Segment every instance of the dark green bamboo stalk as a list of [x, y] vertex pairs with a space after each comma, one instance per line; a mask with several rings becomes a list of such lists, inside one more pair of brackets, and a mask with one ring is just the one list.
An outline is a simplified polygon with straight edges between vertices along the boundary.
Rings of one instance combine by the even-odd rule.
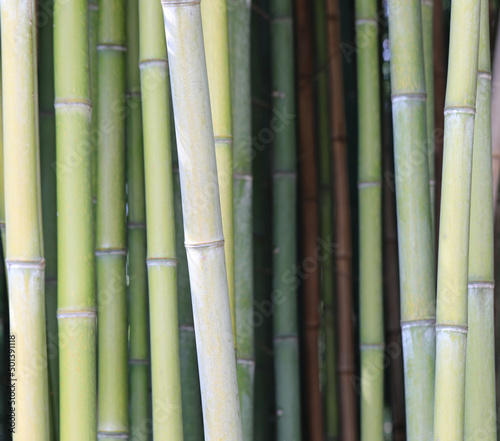
[[254, 415], [254, 384], [255, 368], [253, 314], [253, 249], [252, 226], [252, 169], [251, 142], [252, 124], [251, 113], [250, 18], [250, 3], [246, 0], [238, 0], [230, 3], [228, 14], [229, 30], [229, 39], [233, 133], [233, 184], [234, 222], [235, 311], [237, 344], [237, 366], [240, 402], [242, 417], [243, 436], [245, 441], [253, 441]]
[[472, 170], [470, 221], [468, 284], [468, 327], [466, 361], [465, 405], [464, 428], [465, 440], [474, 440], [480, 437], [485, 440], [497, 441], [495, 381], [494, 302], [494, 223], [492, 174], [491, 87], [491, 77], [488, 0], [481, 0], [478, 70]]
[[177, 301], [175, 237], [175, 227], [170, 126], [170, 99], [167, 55], [161, 5], [158, 0], [140, 0], [140, 53], [141, 87], [143, 104], [144, 148], [144, 162], [146, 173], [147, 257], [150, 303], [152, 382], [153, 398], [153, 434], [155, 439], [183, 440], [183, 430], [179, 349], [178, 308]]
[[127, 362], [128, 323], [127, 316], [126, 270], [125, 165], [125, 122], [123, 113], [125, 109], [125, 2], [121, 0], [101, 0], [99, 4], [98, 51], [98, 95], [97, 99], [98, 115], [96, 250], [99, 325], [98, 330], [98, 435], [101, 440], [110, 441], [119, 437], [127, 437], [129, 433], [129, 413]]
[[12, 439], [16, 441], [32, 440], [49, 441], [49, 412], [44, 279], [43, 237], [41, 221], [41, 201], [39, 164], [37, 110], [37, 82], [35, 74], [36, 59], [35, 12], [34, 2], [30, 0], [8, 0], [1, 3], [1, 20], [4, 162], [6, 229], [7, 250], [6, 259], [9, 287], [10, 344], [15, 348], [16, 406], [16, 428]]
[[58, 439], [59, 429], [59, 372], [57, 302], [57, 232], [56, 175], [53, 165], [56, 160], [56, 141], [54, 105], [54, 79], [53, 26], [54, 0], [44, 0], [39, 2], [39, 49], [40, 53], [38, 71], [39, 69], [39, 92], [40, 146], [43, 227], [44, 237], [44, 253], [46, 261], [45, 276], [45, 286], [49, 379], [50, 419], [52, 439]]
[[369, 0], [356, 0], [356, 35], [358, 47], [357, 65], [358, 69], [358, 104], [359, 126], [358, 177], [359, 210], [360, 276], [360, 339], [361, 361], [361, 440], [383, 440], [383, 431], [384, 379], [383, 375], [384, 329], [383, 315], [382, 248], [381, 141], [381, 129], [377, 23], [377, 2]]
[[421, 9], [420, 0], [413, 1], [409, 4], [396, 0], [389, 5], [389, 25], [391, 48], [391, 76], [393, 116], [398, 232], [401, 303], [401, 315], [405, 378], [405, 389], [408, 439], [431, 439], [433, 427], [434, 360], [435, 352], [435, 295], [434, 242], [432, 228], [429, 182], [426, 119], [426, 98]]
[[90, 134], [91, 112], [88, 52], [89, 48], [87, 2], [83, 0], [71, 2], [56, 0], [54, 6], [54, 41], [56, 129], [57, 162], [60, 166], [57, 172], [58, 273], [59, 277], [57, 314], [59, 334], [60, 368], [60, 398], [61, 402], [60, 429], [61, 441], [96, 439], [97, 412], [96, 405], [96, 311], [94, 255]]
[[150, 438], [146, 422], [149, 416], [149, 375], [148, 320], [147, 311], [148, 307], [146, 253], [146, 221], [144, 167], [140, 77], [139, 66], [139, 13], [138, 0], [127, 0], [126, 9], [127, 50], [126, 61], [127, 76], [126, 81], [126, 100], [127, 116], [126, 125], [128, 224], [127, 238], [129, 251], [128, 258], [128, 271], [129, 281], [128, 294], [129, 326], [129, 376], [130, 398], [130, 438], [139, 441], [146, 441]]
[[436, 335], [436, 360], [434, 426], [434, 438], [443, 441], [462, 440], [464, 436], [464, 403], [466, 363], [467, 320], [467, 302], [470, 208], [472, 160], [476, 98], [480, 10], [480, 0], [457, 0], [452, 3], [449, 60], [445, 108], [445, 119], [444, 152], [438, 266]]
[[[286, 273], [292, 272], [296, 262], [296, 195], [297, 191], [296, 176], [296, 155], [295, 122], [289, 118], [281, 122], [280, 129], [275, 131], [274, 142], [273, 176], [273, 290], [281, 299], [275, 302], [275, 312], [273, 317], [274, 357], [276, 376], [277, 441], [301, 440], [299, 365], [297, 299], [296, 279], [287, 280]], [[271, 49], [273, 104], [274, 112], [286, 117], [290, 115], [295, 116], [295, 98], [293, 40], [293, 4], [291, 0], [271, 0], [270, 5], [271, 27]]]

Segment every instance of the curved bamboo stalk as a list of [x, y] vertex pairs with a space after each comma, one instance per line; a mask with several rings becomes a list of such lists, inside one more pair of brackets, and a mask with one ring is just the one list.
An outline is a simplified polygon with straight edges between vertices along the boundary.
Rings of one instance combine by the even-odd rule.
[[389, 24], [391, 51], [391, 81], [395, 160], [401, 309], [401, 320], [405, 377], [405, 390], [408, 439], [432, 439], [433, 423], [434, 369], [435, 345], [435, 271], [431, 200], [429, 188], [428, 133], [426, 129], [426, 97], [421, 4], [419, 0], [404, 3], [399, 0], [392, 0], [389, 4]]
[[130, 399], [130, 438], [139, 441], [147, 441], [150, 437], [145, 425], [149, 415], [149, 363], [148, 316], [147, 312], [148, 302], [147, 270], [146, 263], [146, 218], [144, 165], [140, 78], [139, 65], [139, 0], [126, 0], [126, 32], [127, 38], [126, 71], [126, 107], [127, 111], [126, 130], [128, 226], [127, 235], [129, 253], [128, 262], [128, 274], [129, 278], [128, 295], [129, 325], [129, 377]]
[[144, 146], [144, 164], [146, 172], [147, 257], [150, 305], [152, 382], [153, 396], [153, 434], [155, 439], [183, 439], [183, 430], [179, 349], [178, 311], [176, 277], [175, 228], [170, 125], [170, 102], [167, 55], [161, 8], [158, 0], [140, 0], [140, 54], [141, 86], [143, 106]]
[[296, 243], [297, 224], [296, 217], [296, 155], [295, 122], [287, 116], [295, 116], [295, 98], [293, 36], [293, 2], [289, 0], [271, 0], [270, 5], [271, 27], [271, 57], [273, 113], [287, 117], [280, 125], [279, 130], [275, 130], [273, 160], [273, 290], [279, 294], [280, 300], [276, 302], [273, 323], [274, 357], [277, 419], [276, 441], [301, 440], [301, 406], [298, 333], [297, 290], [298, 281], [293, 273], [291, 281], [287, 276], [294, 268], [297, 256]]
[[352, 273], [352, 253], [351, 220], [349, 191], [344, 98], [343, 76], [342, 69], [342, 54], [339, 50], [341, 33], [340, 24], [340, 13], [338, 0], [326, 0], [328, 51], [329, 66], [328, 70], [330, 87], [329, 94], [331, 143], [333, 164], [334, 210], [335, 242], [337, 246], [335, 250], [335, 284], [337, 296], [338, 337], [338, 359], [340, 403], [340, 431], [341, 439], [345, 441], [358, 441], [356, 389], [352, 382], [355, 375]]
[[[59, 332], [61, 421], [60, 426], [61, 441], [96, 439], [97, 412], [96, 407], [96, 311], [91, 171], [91, 150], [85, 147], [89, 146], [91, 117], [88, 53], [89, 48], [87, 2], [82, 0], [69, 3], [61, 0], [56, 0], [54, 8], [56, 141], [58, 169], [57, 176], [58, 276], [58, 306], [57, 315]], [[78, 157], [77, 163], [71, 161]]]
[[162, 2], [169, 62], [181, 181], [185, 239], [192, 295], [204, 419], [205, 441], [213, 441], [223, 439], [242, 441], [242, 436], [234, 346], [225, 262], [224, 245], [218, 187], [217, 171], [208, 85], [204, 52], [200, 4], [189, 0], [167, 0]]
[[[314, 4], [314, 22], [316, 86], [316, 120], [318, 153], [317, 155], [319, 179], [319, 235], [324, 242], [331, 240], [334, 233], [332, 199], [333, 194], [332, 183], [332, 153], [330, 147], [328, 95], [328, 79], [327, 75], [328, 55], [326, 24], [326, 5], [324, 0], [316, 0]], [[323, 315], [324, 351], [325, 389], [324, 394], [325, 406], [324, 415], [327, 441], [332, 441], [338, 438], [340, 430], [339, 411], [339, 398], [337, 372], [336, 334], [335, 329], [336, 323], [334, 299], [333, 258], [331, 253], [327, 253], [321, 260], [320, 264], [321, 274], [321, 296], [323, 303]]]
[[[304, 263], [315, 256], [319, 231], [318, 208], [318, 190], [316, 160], [316, 146], [314, 97], [313, 80], [314, 73], [313, 58], [313, 38], [311, 26], [310, 6], [308, 0], [295, 0], [297, 76], [297, 94], [299, 117], [298, 123], [300, 163], [300, 200], [302, 251]], [[319, 371], [320, 283], [319, 263], [316, 261], [314, 266], [307, 268], [307, 277], [302, 280], [304, 317], [304, 375], [307, 422], [306, 427], [307, 439], [311, 441], [323, 441], [324, 437], [322, 402]]]
[[381, 167], [382, 162], [380, 100], [379, 79], [377, 6], [375, 1], [367, 0], [357, 0], [355, 4], [356, 14], [356, 28], [358, 79], [359, 148], [358, 157], [359, 233], [359, 275], [360, 283], [359, 296], [360, 312], [361, 414], [361, 440], [383, 440], [384, 433], [383, 426], [384, 387], [383, 365], [384, 345], [382, 261], [382, 206]]
[[254, 441], [254, 387], [255, 365], [253, 318], [253, 248], [252, 225], [252, 166], [251, 147], [252, 139], [250, 55], [250, 2], [246, 0], [233, 1], [228, 12], [231, 83], [232, 114], [234, 141], [233, 163], [234, 201], [234, 248], [236, 328], [237, 342], [237, 367], [243, 434], [245, 440]]
[[474, 135], [471, 194], [468, 277], [468, 326], [466, 360], [465, 404], [464, 428], [465, 440], [477, 439], [479, 432], [483, 438], [492, 441], [497, 440], [495, 380], [494, 295], [494, 220], [492, 189], [491, 118], [491, 78], [489, 24], [489, 6], [487, 0], [481, 0], [480, 33], [475, 121], [474, 126]]
[[98, 304], [98, 435], [101, 440], [107, 441], [129, 435], [128, 362], [128, 330], [126, 284], [126, 260], [125, 161], [125, 121], [123, 115], [125, 107], [125, 53], [126, 49], [125, 22], [125, 3], [121, 0], [112, 0], [99, 3], [98, 84], [98, 102], [97, 187], [96, 240], [96, 253]]
[[234, 223], [233, 200], [233, 145], [230, 76], [229, 55], [229, 38], [228, 29], [227, 0], [213, 0], [209, 2], [201, 2], [203, 29], [203, 36], [205, 44], [205, 54], [210, 95], [210, 99], [216, 154], [218, 179], [223, 227], [225, 256], [227, 276], [235, 349], [237, 344], [236, 324], [234, 264]]
[[464, 439], [464, 413], [465, 373], [467, 330], [467, 291], [468, 271], [471, 177], [477, 78], [480, 0], [458, 0], [453, 3], [451, 14], [449, 63], [445, 107], [445, 127], [443, 177], [439, 242], [437, 298], [434, 437], [443, 441]]
[[7, 250], [6, 263], [8, 272], [9, 294], [10, 333], [14, 338], [16, 370], [16, 430], [12, 437], [14, 441], [36, 440], [49, 441], [49, 408], [45, 312], [43, 240], [40, 221], [41, 201], [39, 186], [39, 161], [37, 123], [37, 101], [33, 99], [37, 91], [35, 72], [36, 55], [33, 17], [35, 13], [34, 2], [30, 0], [2, 1], [1, 14], [2, 75], [3, 88], [5, 201]]

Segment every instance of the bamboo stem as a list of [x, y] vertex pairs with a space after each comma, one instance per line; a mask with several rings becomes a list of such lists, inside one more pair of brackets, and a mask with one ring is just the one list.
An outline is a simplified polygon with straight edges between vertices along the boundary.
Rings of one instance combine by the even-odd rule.
[[436, 356], [434, 430], [434, 438], [443, 441], [460, 440], [464, 438], [464, 413], [465, 373], [467, 330], [467, 288], [469, 241], [471, 178], [478, 57], [480, 1], [476, 0], [458, 0], [453, 3], [451, 15], [449, 62], [445, 108], [445, 126], [443, 176], [439, 241], [436, 334]]
[[224, 244], [219, 197], [215, 148], [202, 33], [201, 12], [199, 3], [190, 1], [167, 0], [162, 2], [169, 62], [181, 181], [185, 241], [191, 286], [204, 420], [205, 441], [211, 441], [225, 439], [239, 441], [243, 439], [240, 415], [237, 378], [224, 249]]
[[89, 59], [90, 81], [90, 85], [92, 108], [90, 140], [91, 144], [92, 160], [92, 192], [93, 202], [94, 224], [94, 235], [95, 237], [96, 225], [97, 193], [97, 151], [98, 129], [98, 111], [97, 107], [98, 101], [98, 73], [97, 75], [98, 55], [97, 47], [98, 41], [98, 29], [99, 9], [98, 0], [88, 0], [88, 16], [89, 38]]
[[6, 261], [8, 273], [9, 294], [10, 332], [14, 339], [16, 370], [16, 428], [13, 441], [49, 441], [48, 385], [45, 314], [43, 240], [40, 222], [39, 162], [37, 145], [36, 100], [32, 99], [36, 91], [35, 65], [34, 2], [30, 0], [2, 1], [1, 16], [2, 71], [3, 94], [4, 160], [6, 228], [7, 250]]
[[[492, 121], [496, 121], [499, 119], [500, 111], [500, 32], [497, 32], [496, 38], [495, 49], [493, 59], [493, 79], [492, 83], [491, 116]], [[497, 202], [498, 196], [498, 192], [500, 177], [500, 127], [496, 124], [492, 124], [492, 171], [493, 201]]]

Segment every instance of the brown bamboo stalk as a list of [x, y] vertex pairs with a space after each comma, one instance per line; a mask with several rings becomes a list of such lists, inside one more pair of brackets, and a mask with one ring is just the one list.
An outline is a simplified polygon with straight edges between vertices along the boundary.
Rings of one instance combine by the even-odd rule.
[[342, 441], [358, 441], [356, 393], [353, 382], [355, 372], [352, 285], [352, 250], [350, 205], [348, 175], [346, 132], [344, 108], [344, 95], [342, 68], [342, 54], [340, 50], [340, 40], [341, 26], [338, 0], [327, 0], [326, 4], [327, 12], [327, 23], [329, 82], [332, 154], [333, 160], [335, 240], [336, 245], [335, 256], [336, 287], [338, 318], [338, 345], [341, 437]]
[[[314, 73], [313, 58], [313, 46], [309, 0], [295, 0], [296, 24], [296, 46], [298, 85], [298, 101], [299, 119], [298, 123], [299, 133], [299, 159], [300, 193], [303, 265], [302, 271], [307, 273], [303, 280], [304, 333], [305, 337], [304, 348], [305, 385], [306, 399], [307, 403], [305, 407], [307, 415], [306, 426], [307, 439], [311, 441], [323, 441], [324, 437], [322, 406], [322, 398], [320, 389], [319, 364], [319, 349], [318, 345], [320, 322], [319, 310], [320, 306], [320, 282], [318, 268], [319, 264], [315, 257], [315, 250], [319, 233], [318, 204], [318, 192], [316, 162], [314, 100], [313, 77]], [[310, 260], [312, 264], [306, 265]]]

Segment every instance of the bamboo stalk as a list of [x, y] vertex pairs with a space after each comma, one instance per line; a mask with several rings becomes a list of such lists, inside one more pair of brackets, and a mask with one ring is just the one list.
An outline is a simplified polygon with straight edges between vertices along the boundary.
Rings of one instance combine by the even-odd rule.
[[342, 440], [349, 441], [358, 441], [357, 404], [356, 391], [352, 383], [355, 373], [354, 348], [354, 336], [352, 286], [352, 253], [351, 220], [349, 191], [344, 98], [343, 76], [342, 69], [342, 54], [339, 50], [341, 33], [340, 24], [340, 13], [338, 0], [328, 0], [326, 4], [328, 48], [329, 101], [331, 125], [330, 123], [333, 169], [335, 242], [337, 246], [335, 250], [335, 286], [337, 295], [338, 339], [338, 360], [340, 403], [340, 435]]
[[129, 251], [128, 264], [129, 285], [128, 290], [129, 332], [129, 377], [130, 399], [130, 438], [139, 441], [147, 441], [149, 434], [145, 424], [149, 416], [149, 374], [148, 307], [148, 296], [146, 254], [146, 216], [143, 141], [141, 103], [141, 88], [139, 66], [139, 0], [128, 0], [126, 4], [126, 27], [127, 43], [126, 66], [126, 104], [127, 114], [126, 127], [128, 223], [127, 238]]
[[277, 441], [301, 440], [301, 405], [299, 362], [297, 297], [297, 277], [292, 273], [290, 278], [286, 275], [292, 272], [297, 258], [296, 241], [297, 226], [296, 215], [296, 155], [297, 151], [295, 137], [295, 98], [293, 36], [293, 2], [289, 0], [270, 0], [271, 34], [272, 107], [275, 114], [284, 115], [286, 119], [280, 122], [279, 130], [274, 130], [274, 153], [272, 168], [273, 184], [273, 290], [280, 300], [275, 302], [275, 310], [273, 318], [273, 330], [276, 402], [277, 416]]
[[[500, 43], [500, 32], [497, 32], [493, 60], [493, 75], [492, 88], [491, 111], [491, 117], [492, 121], [497, 121], [500, 114]], [[500, 177], [500, 129], [497, 124], [492, 124], [492, 165], [493, 169], [492, 173], [493, 201], [497, 202], [498, 196], [498, 192]]]
[[467, 286], [469, 243], [471, 177], [478, 57], [480, 1], [474, 0], [458, 0], [453, 3], [451, 15], [449, 62], [445, 108], [445, 127], [443, 173], [438, 265], [436, 338], [435, 408], [434, 413], [434, 437], [443, 441], [464, 439], [464, 413], [465, 373], [467, 330]]
[[61, 440], [86, 440], [96, 438], [97, 411], [96, 406], [96, 311], [94, 257], [90, 136], [91, 113], [88, 54], [89, 48], [87, 2], [83, 0], [69, 3], [61, 0], [56, 0], [54, 10], [55, 102], [56, 112], [56, 141], [58, 169], [57, 178], [58, 273], [59, 277], [57, 314], [59, 333], [60, 371], [60, 398], [61, 402], [60, 429]]
[[[320, 282], [319, 263], [315, 257], [317, 252], [317, 241], [319, 234], [318, 205], [318, 190], [316, 162], [316, 151], [314, 95], [313, 82], [314, 71], [313, 60], [313, 44], [312, 25], [309, 7], [307, 0], [295, 0], [297, 76], [297, 93], [299, 116], [298, 126], [299, 136], [300, 170], [300, 201], [303, 265], [308, 274], [302, 282], [303, 293], [304, 323], [304, 376], [306, 400], [306, 427], [307, 439], [314, 441], [323, 441], [324, 437], [322, 403], [319, 372]], [[312, 258], [312, 265], [308, 265]]]
[[48, 384], [45, 315], [43, 239], [40, 221], [39, 160], [37, 146], [37, 102], [33, 98], [36, 92], [35, 64], [34, 7], [34, 2], [29, 0], [2, 1], [1, 16], [2, 71], [3, 95], [4, 158], [6, 230], [7, 249], [6, 262], [8, 271], [9, 295], [10, 333], [14, 337], [15, 359], [16, 394], [15, 398], [16, 416], [16, 427], [13, 441], [49, 441]]
[[224, 243], [219, 198], [215, 150], [208, 84], [204, 52], [200, 4], [189, 0], [168, 0], [162, 2], [169, 62], [181, 181], [185, 240], [192, 296], [204, 420], [205, 441], [225, 439], [239, 441], [243, 440], [240, 414], [235, 357], [224, 250]]
[[140, 53], [141, 87], [143, 103], [144, 149], [144, 162], [146, 174], [147, 258], [150, 293], [151, 347], [153, 402], [153, 434], [155, 439], [183, 439], [180, 363], [179, 358], [179, 338], [176, 276], [175, 228], [170, 127], [170, 104], [167, 55], [160, 3], [155, 0], [140, 0]]
[[128, 333], [126, 279], [125, 174], [125, 122], [123, 116], [125, 105], [125, 3], [121, 0], [107, 0], [99, 3], [98, 56], [98, 101], [97, 188], [96, 238], [96, 257], [98, 300], [98, 435], [100, 439], [106, 441], [129, 435], [129, 414], [127, 354]]
[[357, 65], [358, 69], [358, 97], [359, 131], [358, 176], [359, 217], [359, 245], [360, 249], [359, 272], [360, 286], [359, 293], [360, 315], [361, 386], [361, 440], [382, 440], [384, 435], [383, 424], [384, 388], [383, 368], [384, 344], [382, 261], [382, 200], [381, 177], [381, 129], [377, 23], [376, 18], [376, 2], [368, 0], [357, 0], [355, 4], [356, 10], [356, 37], [358, 45]]
[[494, 288], [494, 220], [492, 189], [491, 118], [491, 78], [489, 24], [489, 6], [487, 0], [481, 1], [478, 69], [472, 171], [468, 277], [468, 327], [466, 361], [464, 433], [466, 440], [476, 439], [482, 433], [484, 439], [497, 440], [495, 377]]
[[218, 179], [223, 227], [226, 266], [229, 294], [235, 349], [237, 344], [235, 296], [234, 241], [233, 180], [233, 144], [230, 75], [227, 0], [213, 0], [209, 2], [201, 2], [201, 6], [207, 70], [216, 154]]
[[429, 186], [428, 135], [426, 127], [426, 97], [421, 4], [418, 0], [408, 3], [392, 0], [389, 6], [389, 24], [391, 51], [391, 80], [395, 159], [401, 310], [401, 321], [404, 363], [407, 434], [408, 439], [431, 439], [433, 431], [433, 410], [435, 339], [435, 285], [434, 242], [432, 230], [432, 212]]
[[[319, 235], [323, 241], [331, 240], [334, 233], [333, 225], [332, 190], [332, 153], [330, 149], [328, 102], [328, 79], [327, 74], [328, 58], [326, 33], [326, 5], [324, 0], [316, 0], [314, 6], [315, 69], [316, 91], [316, 122], [318, 152], [317, 156], [319, 177]], [[321, 282], [321, 297], [323, 301], [323, 318], [324, 348], [325, 389], [324, 393], [326, 440], [332, 441], [338, 437], [340, 432], [339, 409], [339, 397], [337, 373], [336, 335], [335, 330], [336, 323], [334, 297], [333, 258], [332, 253], [328, 253], [320, 260]]]
[[98, 0], [88, 0], [88, 16], [89, 38], [89, 59], [90, 81], [90, 87], [92, 107], [91, 126], [90, 138], [92, 155], [92, 191], [93, 201], [94, 223], [94, 234], [95, 236], [96, 225], [97, 191], [97, 151], [98, 129], [98, 112], [97, 108], [98, 100], [98, 90], [97, 83], [98, 77], [97, 73], [98, 55], [97, 47], [98, 39], [98, 21], [99, 17], [98, 8], [99, 10]]
[[253, 318], [253, 248], [252, 225], [252, 168], [251, 145], [252, 139], [250, 55], [250, 1], [240, 0], [232, 3], [228, 13], [230, 66], [231, 78], [232, 129], [234, 137], [233, 167], [234, 233], [234, 249], [235, 309], [237, 344], [237, 367], [243, 434], [244, 440], [253, 441], [254, 437], [254, 388], [255, 366]]

